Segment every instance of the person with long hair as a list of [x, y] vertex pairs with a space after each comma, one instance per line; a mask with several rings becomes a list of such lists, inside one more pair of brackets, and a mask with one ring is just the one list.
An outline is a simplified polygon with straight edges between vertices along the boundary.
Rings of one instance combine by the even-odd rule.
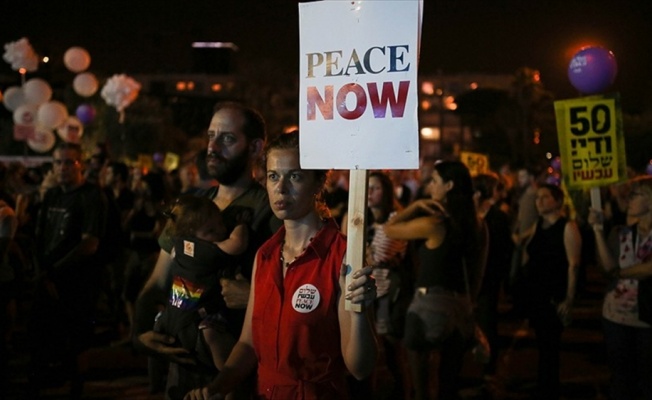
[[[415, 293], [406, 318], [404, 343], [408, 350], [408, 358], [416, 399], [429, 398], [429, 369], [430, 355], [433, 350], [439, 350], [441, 354], [438, 381], [438, 398], [444, 400], [456, 398], [463, 356], [469, 344], [473, 329], [469, 300], [476, 296], [481, 279], [486, 255], [486, 231], [477, 215], [474, 204], [472, 182], [468, 168], [460, 161], [444, 161], [435, 163], [428, 189], [431, 198], [416, 200], [384, 225], [385, 234], [390, 238], [421, 241], [417, 250], [419, 264], [415, 284]], [[444, 324], [446, 333], [436, 338], [431, 334]]]
[[283, 222], [283, 226], [259, 248], [254, 265], [250, 294], [244, 324], [240, 338], [216, 380], [207, 386], [192, 391], [185, 396], [187, 400], [217, 398], [231, 392], [252, 370], [257, 370], [257, 399], [310, 399], [314, 398], [345, 399], [349, 397], [346, 381], [346, 371], [359, 380], [367, 377], [375, 366], [377, 349], [370, 317], [366, 311], [345, 311], [345, 298], [356, 304], [372, 304], [376, 297], [376, 286], [370, 278], [371, 267], [361, 268], [352, 273], [352, 282], [346, 286], [346, 276], [350, 267], [345, 264], [346, 240], [333, 219], [323, 214], [327, 209], [320, 199], [328, 171], [302, 169], [299, 163], [299, 141], [298, 132], [278, 136], [266, 147], [266, 185], [272, 212]]
[[604, 235], [600, 210], [591, 210], [588, 221], [592, 226], [595, 234], [599, 263], [611, 279], [603, 304], [603, 327], [608, 363], [611, 373], [610, 399], [617, 400], [640, 398], [648, 400], [652, 399], [652, 319], [652, 176], [641, 176], [630, 181], [630, 190], [626, 212], [627, 224], [614, 227], [608, 239]]

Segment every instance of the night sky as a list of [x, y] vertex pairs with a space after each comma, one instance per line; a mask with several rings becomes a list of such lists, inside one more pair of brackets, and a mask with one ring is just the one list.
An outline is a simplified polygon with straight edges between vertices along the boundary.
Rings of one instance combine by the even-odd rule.
[[[46, 1], [5, 1], [0, 13], [0, 39], [4, 43], [26, 36], [39, 54], [48, 54], [53, 60], [52, 69], [61, 68], [63, 54], [70, 46], [82, 46], [90, 52], [92, 58], [91, 71], [97, 74], [186, 71], [192, 66], [190, 42], [195, 41], [231, 41], [239, 46], [237, 63], [249, 65], [275, 63], [290, 75], [298, 72], [298, 14], [296, 1], [268, 0], [178, 0]], [[570, 58], [583, 45], [601, 45], [613, 51], [619, 64], [619, 72], [612, 90], [621, 92], [624, 106], [633, 110], [652, 105], [652, 79], [648, 71], [652, 65], [652, 2], [645, 0], [569, 0], [563, 1], [501, 0], [425, 0], [420, 71], [425, 74], [441, 71], [445, 74], [464, 72], [511, 73], [523, 66], [539, 69], [544, 86], [555, 93], [557, 98], [577, 97], [577, 93], [567, 80], [566, 71]], [[0, 73], [12, 74], [9, 65], [3, 62]]]

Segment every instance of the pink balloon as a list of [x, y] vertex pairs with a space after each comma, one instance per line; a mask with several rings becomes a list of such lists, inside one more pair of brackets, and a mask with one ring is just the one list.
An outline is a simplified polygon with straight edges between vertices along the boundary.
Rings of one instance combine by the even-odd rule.
[[81, 72], [87, 69], [90, 65], [91, 59], [89, 54], [84, 48], [78, 47], [71, 47], [65, 52], [64, 57], [64, 63], [68, 70], [72, 72], [77, 73]]
[[75, 92], [79, 95], [83, 97], [89, 97], [96, 93], [98, 89], [99, 85], [98, 81], [94, 74], [87, 72], [78, 74], [73, 81], [73, 88]]

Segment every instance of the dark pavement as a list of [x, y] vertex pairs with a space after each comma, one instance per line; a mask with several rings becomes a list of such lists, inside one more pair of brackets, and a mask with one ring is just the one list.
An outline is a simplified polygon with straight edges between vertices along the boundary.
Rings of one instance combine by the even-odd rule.
[[[564, 331], [561, 360], [562, 399], [605, 399], [609, 377], [603, 347], [600, 316], [604, 282], [597, 271], [589, 270], [586, 282], [577, 299], [572, 324]], [[536, 352], [533, 334], [525, 321], [509, 317], [510, 304], [501, 303], [501, 322], [499, 327], [502, 345], [500, 350], [497, 375], [491, 381], [485, 382], [482, 377], [482, 366], [468, 355], [462, 375], [463, 388], [459, 391], [462, 399], [530, 399], [533, 394], [536, 372]], [[116, 338], [110, 329], [99, 326], [96, 332], [97, 339], [94, 347], [82, 354], [79, 364], [83, 379], [82, 399], [93, 399], [158, 400], [165, 397], [161, 394], [150, 394], [147, 373], [147, 360], [144, 356], [136, 354], [129, 345], [110, 345]], [[19, 323], [10, 343], [9, 373], [9, 386], [3, 393], [5, 400], [28, 399], [29, 386], [26, 374], [28, 360], [24, 338], [24, 330]], [[381, 365], [375, 380], [379, 399], [389, 398], [392, 379]], [[70, 382], [63, 382], [60, 386], [41, 390], [41, 399], [70, 399]]]

